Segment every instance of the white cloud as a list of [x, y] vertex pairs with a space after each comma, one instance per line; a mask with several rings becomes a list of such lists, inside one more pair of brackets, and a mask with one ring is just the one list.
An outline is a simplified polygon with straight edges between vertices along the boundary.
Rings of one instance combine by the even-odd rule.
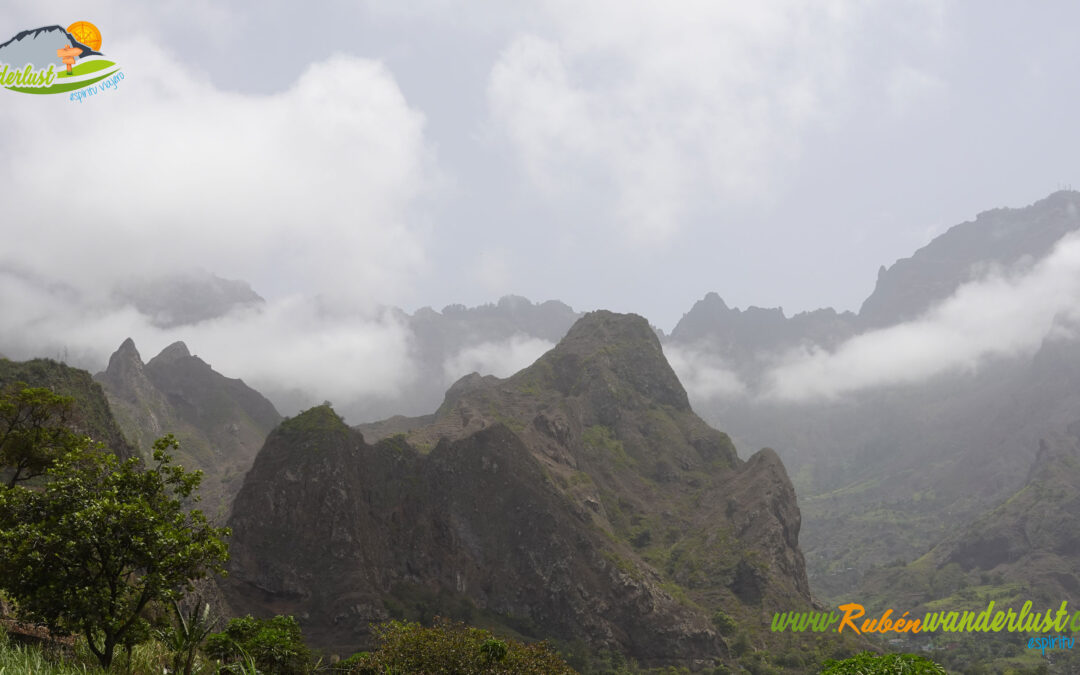
[[[412, 337], [406, 326], [377, 307], [409, 300], [414, 280], [426, 273], [425, 205], [440, 178], [424, 136], [425, 117], [408, 105], [390, 72], [378, 62], [341, 55], [309, 66], [293, 85], [273, 95], [244, 95], [223, 91], [185, 67], [184, 60], [147, 41], [114, 39], [112, 53], [121, 54], [125, 78], [118, 88], [77, 104], [58, 96], [22, 96], [8, 92], [0, 112], [0, 184], [5, 187], [3, 231], [11, 245], [0, 249], [0, 348], [11, 358], [64, 355], [74, 364], [97, 370], [127, 335], [133, 337], [146, 359], [174, 340], [182, 340], [218, 370], [264, 390], [300, 390], [309, 402], [398, 395], [417, 376], [408, 352]], [[116, 284], [198, 267], [223, 277], [244, 279], [269, 300], [263, 308], [173, 330], [161, 330], [132, 308], [116, 306], [110, 295]]]
[[129, 307], [93, 305], [68, 289], [50, 289], [10, 273], [0, 272], [0, 303], [20, 320], [0, 322], [0, 344], [6, 357], [21, 359], [39, 356], [64, 356], [71, 363], [94, 371], [103, 367], [109, 355], [125, 337], [132, 337], [146, 361], [170, 343], [182, 339], [193, 352], [228, 377], [237, 377], [274, 399], [276, 394], [288, 393], [292, 404], [302, 400], [305, 407], [328, 399], [344, 404], [367, 397], [392, 399], [400, 395], [417, 378], [417, 368], [411, 356], [412, 333], [393, 311], [349, 311], [323, 298], [297, 295], [272, 300], [262, 307], [242, 309], [214, 320], [167, 329], [153, 325], [150, 318]]
[[664, 353], [669, 363], [687, 392], [691, 400], [702, 402], [717, 399], [739, 397], [747, 394], [747, 388], [738, 375], [730, 369], [723, 359], [703, 349], [698, 349], [688, 346], [668, 343], [664, 348]]
[[129, 41], [119, 46], [126, 77], [118, 88], [76, 105], [58, 97], [8, 96], [0, 114], [0, 143], [7, 149], [0, 161], [0, 182], [18, 198], [5, 200], [5, 221], [18, 224], [19, 249], [0, 253], [0, 262], [18, 263], [80, 287], [108, 288], [120, 277], [189, 268], [198, 264], [221, 276], [245, 279], [268, 295], [326, 292], [355, 300], [370, 298], [377, 288], [380, 302], [400, 302], [425, 266], [424, 238], [416, 213], [438, 177], [424, 138], [424, 117], [408, 105], [390, 73], [376, 61], [340, 56], [310, 66], [290, 89], [273, 95], [241, 95], [222, 91], [185, 69], [182, 59], [146, 41]]
[[588, 3], [553, 1], [544, 4], [551, 28], [540, 26], [513, 39], [491, 71], [488, 94], [491, 117], [516, 149], [532, 181], [547, 190], [601, 189], [615, 222], [641, 244], [662, 242], [678, 232], [688, 212], [719, 200], [757, 199], [768, 191], [783, 163], [797, 150], [799, 135], [809, 122], [825, 114], [826, 102], [844, 79], [852, 13], [845, 1], [812, 6], [797, 2], [753, 3], [690, 2], [675, 9], [667, 5], [610, 1]]
[[816, 348], [788, 353], [767, 373], [763, 397], [784, 400], [831, 398], [873, 387], [915, 383], [952, 371], [972, 371], [989, 359], [1033, 354], [1049, 334], [1080, 316], [1080, 235], [1074, 233], [1061, 240], [1051, 254], [1032, 266], [1025, 265], [1007, 274], [998, 269], [988, 270], [985, 276], [962, 286], [949, 298], [916, 320], [858, 335], [831, 351]]
[[517, 335], [505, 341], [489, 342], [468, 346], [444, 361], [444, 376], [447, 384], [452, 383], [461, 377], [473, 372], [500, 377], [506, 377], [530, 365], [544, 353], [554, 347], [553, 343], [542, 339], [521, 335]]

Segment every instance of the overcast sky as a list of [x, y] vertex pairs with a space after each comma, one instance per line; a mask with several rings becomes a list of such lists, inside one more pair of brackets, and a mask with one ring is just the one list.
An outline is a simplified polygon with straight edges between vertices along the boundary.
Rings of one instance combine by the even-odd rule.
[[[939, 233], [990, 208], [1027, 205], [1066, 185], [1080, 185], [1080, 132], [1077, 125], [1080, 5], [1072, 2], [768, 2], [489, 1], [151, 2], [5, 2], [0, 10], [0, 42], [26, 28], [91, 20], [103, 33], [102, 53], [124, 66], [120, 88], [76, 105], [63, 97], [0, 93], [0, 197], [4, 210], [0, 262], [27, 276], [67, 284], [85, 299], [106, 294], [117, 281], [195, 265], [226, 278], [244, 279], [278, 308], [318, 294], [351, 311], [486, 303], [512, 292], [536, 300], [559, 299], [579, 310], [602, 308], [640, 313], [666, 331], [707, 291], [716, 291], [732, 306], [782, 306], [788, 315], [824, 306], [854, 311], [873, 288], [878, 267], [909, 255]], [[23, 311], [57, 330], [73, 330], [63, 308], [33, 309], [34, 298], [22, 295]], [[103, 343], [120, 344], [115, 325], [91, 325]]]

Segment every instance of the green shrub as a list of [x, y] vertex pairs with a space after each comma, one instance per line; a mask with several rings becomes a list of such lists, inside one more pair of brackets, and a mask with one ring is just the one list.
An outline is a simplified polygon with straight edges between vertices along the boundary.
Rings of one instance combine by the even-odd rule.
[[346, 671], [355, 675], [383, 675], [387, 673], [454, 673], [460, 675], [512, 674], [517, 675], [571, 675], [575, 673], [546, 643], [524, 644], [508, 639], [499, 639], [488, 631], [442, 619], [433, 627], [424, 627], [419, 624], [393, 621], [379, 625], [373, 631], [379, 646], [375, 653], [359, 654], [349, 658], [351, 669]]
[[720, 634], [726, 636], [733, 634], [737, 628], [737, 622], [721, 610], [716, 610], [712, 617], [712, 622]]
[[226, 665], [221, 672], [237, 672], [250, 659], [262, 673], [277, 675], [303, 675], [310, 670], [312, 660], [310, 651], [304, 643], [299, 623], [291, 616], [276, 616], [270, 619], [256, 619], [250, 616], [231, 619], [223, 632], [211, 634], [206, 640], [205, 653]]

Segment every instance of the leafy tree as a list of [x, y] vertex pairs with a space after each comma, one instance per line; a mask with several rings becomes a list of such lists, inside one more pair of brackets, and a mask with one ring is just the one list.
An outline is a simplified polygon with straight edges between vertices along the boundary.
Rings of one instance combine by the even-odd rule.
[[0, 395], [0, 471], [10, 474], [5, 479], [6, 488], [12, 488], [18, 483], [43, 474], [60, 457], [67, 453], [87, 447], [89, 440], [69, 429], [75, 399], [57, 394], [46, 388], [29, 388], [23, 383], [14, 383]]
[[867, 651], [842, 661], [826, 660], [822, 666], [820, 675], [946, 675], [944, 668], [936, 663], [921, 656], [910, 654], [890, 654], [880, 655]]
[[15, 601], [20, 615], [43, 622], [57, 632], [80, 632], [103, 667], [110, 667], [116, 645], [128, 645], [151, 633], [142, 612], [152, 603], [173, 601], [209, 572], [222, 572], [229, 553], [223, 538], [229, 535], [228, 528], [212, 528], [199, 510], [183, 510], [199, 484], [202, 474], [171, 465], [168, 450], [179, 446], [174, 437], [168, 435], [154, 443], [154, 467], [144, 469], [137, 458], [122, 462], [98, 448], [71, 453], [56, 461], [47, 473], [50, 479], [42, 489], [33, 490], [20, 486], [0, 491], [0, 587]]
[[373, 633], [380, 645], [376, 652], [358, 654], [337, 665], [340, 667], [347, 663], [349, 673], [356, 675], [371, 675], [388, 673], [412, 673], [419, 674], [452, 673], [463, 675], [508, 674], [523, 675], [572, 675], [576, 672], [550, 649], [546, 643], [524, 644], [508, 639], [498, 639], [488, 631], [442, 620], [432, 627], [424, 627], [417, 623], [389, 622], [376, 627]]
[[299, 624], [294, 617], [281, 615], [268, 619], [257, 619], [249, 616], [231, 619], [223, 632], [213, 634], [207, 637], [205, 651], [211, 657], [227, 664], [221, 672], [241, 672], [246, 669], [249, 662], [253, 662], [260, 672], [278, 675], [301, 675], [310, 671], [311, 653], [305, 644]]

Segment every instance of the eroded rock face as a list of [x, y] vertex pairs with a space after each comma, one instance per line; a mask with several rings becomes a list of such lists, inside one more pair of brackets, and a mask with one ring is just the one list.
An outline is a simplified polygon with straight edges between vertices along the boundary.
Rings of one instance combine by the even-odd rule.
[[210, 515], [225, 518], [232, 498], [239, 489], [242, 479], [270, 431], [282, 419], [271, 403], [240, 380], [226, 377], [189, 351], [183, 342], [172, 343], [145, 365], [134, 343], [129, 337], [111, 357], [107, 370], [94, 376], [105, 390], [112, 411], [124, 432], [143, 453], [147, 453], [156, 439], [167, 433], [175, 434], [182, 445], [174, 454], [174, 461], [191, 469], [203, 469], [204, 477], [200, 491], [202, 508]]
[[805, 607], [811, 602], [798, 537], [800, 522], [794, 492], [778, 457], [767, 449], [743, 463], [726, 435], [708, 427], [693, 412], [648, 323], [639, 317], [597, 311], [581, 319], [554, 350], [511, 378], [470, 378], [451, 389], [438, 413], [416, 429], [369, 444], [325, 405], [286, 421], [269, 436], [233, 505], [232, 567], [224, 591], [235, 612], [296, 614], [314, 643], [342, 654], [366, 645], [370, 623], [417, 612], [498, 621], [531, 638], [582, 639], [594, 648], [622, 651], [644, 664], [711, 663], [730, 660], [729, 648], [710, 620], [717, 609], [754, 629], [770, 611]]

